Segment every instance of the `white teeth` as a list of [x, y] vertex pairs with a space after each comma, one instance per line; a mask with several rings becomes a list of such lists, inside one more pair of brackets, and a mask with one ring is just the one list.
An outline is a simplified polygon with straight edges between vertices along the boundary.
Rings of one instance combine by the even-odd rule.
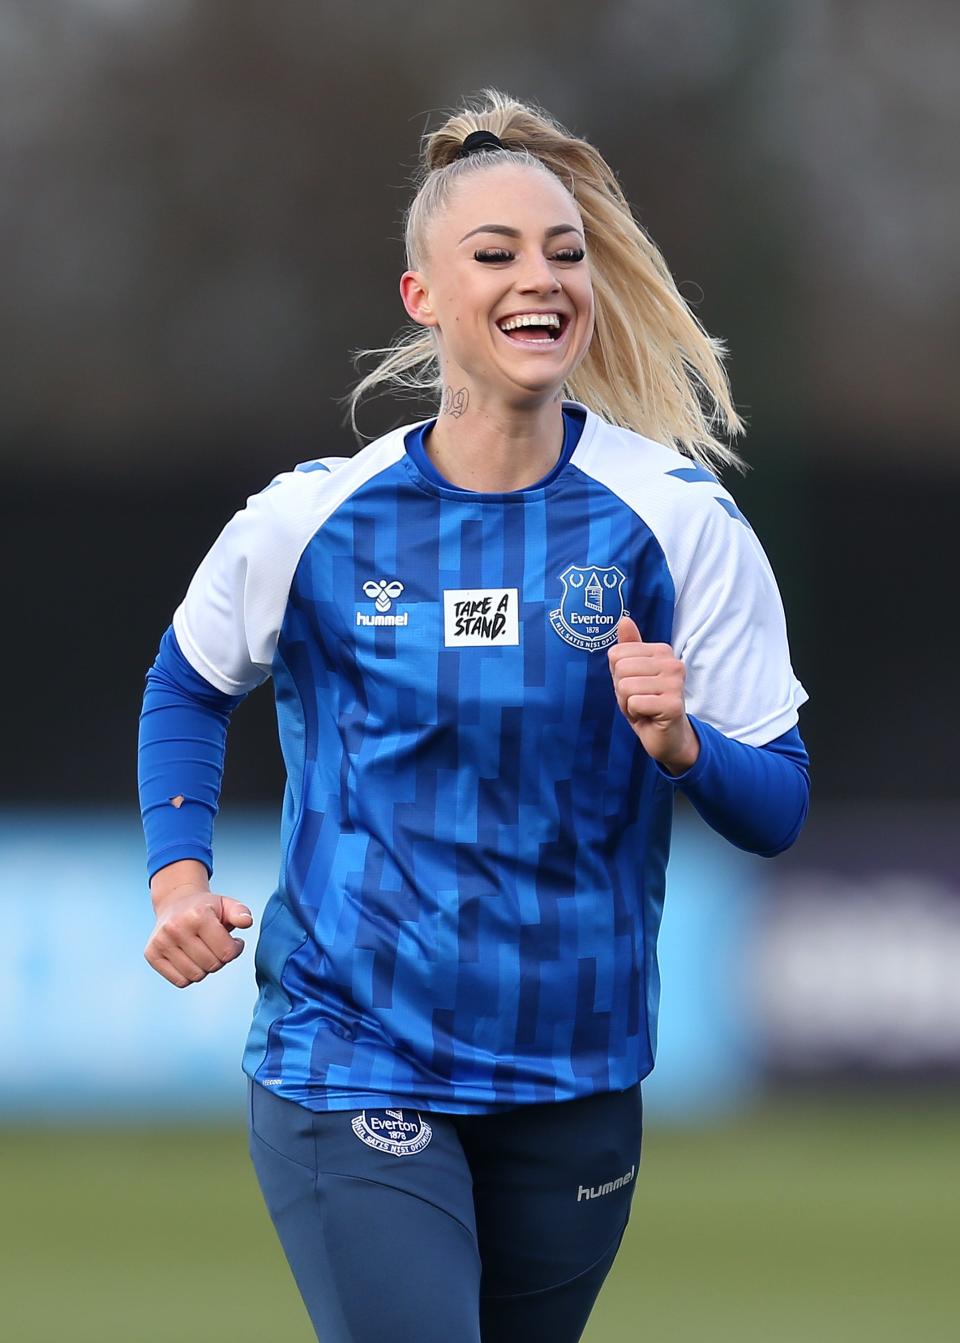
[[499, 324], [504, 332], [527, 326], [542, 326], [559, 328], [561, 324], [559, 315], [555, 313], [523, 314], [507, 319]]

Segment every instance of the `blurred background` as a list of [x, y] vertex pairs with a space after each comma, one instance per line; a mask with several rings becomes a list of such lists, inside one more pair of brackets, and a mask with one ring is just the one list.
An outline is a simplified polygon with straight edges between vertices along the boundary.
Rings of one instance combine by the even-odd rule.
[[[672, 1340], [925, 1340], [956, 1337], [957, 1121], [960, 1116], [960, 900], [954, 842], [960, 820], [950, 684], [959, 649], [953, 606], [960, 458], [953, 394], [960, 322], [958, 9], [947, 0], [625, 0], [355, 5], [324, 0], [4, 0], [0, 10], [0, 266], [0, 465], [6, 645], [0, 835], [0, 1238], [0, 1297], [10, 1336], [20, 1342], [312, 1337], [246, 1163], [239, 1058], [254, 996], [252, 957], [180, 995], [141, 959], [151, 920], [136, 802], [135, 737], [144, 674], [198, 560], [243, 500], [298, 460], [356, 450], [339, 401], [355, 377], [351, 351], [384, 344], [400, 327], [401, 218], [422, 135], [464, 96], [491, 85], [543, 105], [602, 150], [707, 330], [728, 342], [735, 401], [748, 422], [748, 475], [726, 479], [769, 553], [785, 600], [795, 669], [811, 695], [800, 725], [814, 762], [812, 818], [796, 847], [773, 864], [738, 853], [680, 811], [663, 932], [661, 1052], [646, 1094], [646, 1151], [627, 1241], [585, 1337], [593, 1343], [625, 1343], [648, 1329]], [[275, 882], [281, 767], [269, 690], [259, 691], [234, 716], [218, 832], [217, 887], [261, 909]], [[359, 412], [364, 439], [432, 413], [430, 405], [377, 398]]]

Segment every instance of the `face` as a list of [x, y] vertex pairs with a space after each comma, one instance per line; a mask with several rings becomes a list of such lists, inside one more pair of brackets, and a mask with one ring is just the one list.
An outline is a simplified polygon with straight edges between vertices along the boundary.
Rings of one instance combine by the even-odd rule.
[[[582, 221], [577, 206], [560, 182], [534, 169], [508, 165], [484, 170], [458, 184], [446, 208], [430, 225], [424, 270], [404, 272], [400, 290], [408, 314], [418, 323], [436, 328], [444, 382], [516, 403], [553, 397], [585, 356], [594, 330], [594, 301]], [[549, 316], [550, 325], [518, 324], [512, 320], [522, 316]]]

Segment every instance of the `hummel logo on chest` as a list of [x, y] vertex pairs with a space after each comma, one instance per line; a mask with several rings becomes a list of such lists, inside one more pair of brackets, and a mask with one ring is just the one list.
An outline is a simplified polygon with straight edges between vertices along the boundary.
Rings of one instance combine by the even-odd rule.
[[375, 610], [373, 614], [361, 611], [356, 611], [356, 626], [406, 626], [409, 621], [409, 612], [389, 614], [393, 603], [403, 592], [404, 586], [400, 581], [381, 579], [377, 581], [367, 581], [363, 586], [363, 593], [374, 602]]

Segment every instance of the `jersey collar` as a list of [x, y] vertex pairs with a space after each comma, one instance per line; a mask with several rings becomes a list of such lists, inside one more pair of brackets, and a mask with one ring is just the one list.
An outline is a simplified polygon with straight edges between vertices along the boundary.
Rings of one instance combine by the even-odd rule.
[[503, 492], [479, 492], [457, 486], [442, 476], [428, 456], [423, 441], [436, 422], [436, 416], [394, 432], [402, 435], [405, 448], [405, 463], [418, 482], [431, 491], [448, 497], [476, 499], [519, 500], [542, 496], [563, 474], [577, 448], [591, 438], [599, 422], [597, 417], [582, 403], [565, 400], [562, 405], [564, 430], [563, 446], [557, 461], [545, 476], [523, 489]]

